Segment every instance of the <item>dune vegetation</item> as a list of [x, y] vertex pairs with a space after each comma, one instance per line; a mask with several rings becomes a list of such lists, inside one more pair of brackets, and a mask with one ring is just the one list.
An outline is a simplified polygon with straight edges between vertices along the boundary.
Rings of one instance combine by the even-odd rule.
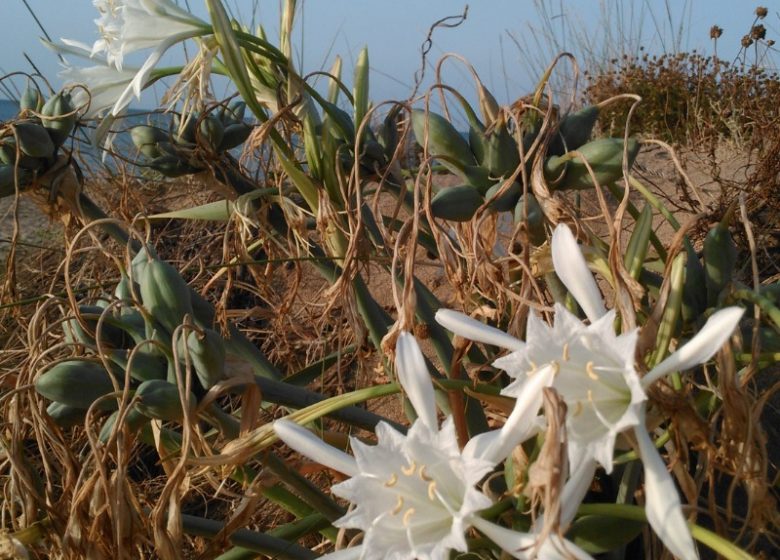
[[[205, 0], [209, 18], [200, 19], [171, 0], [96, 0], [102, 38], [92, 46], [66, 40], [51, 47], [79, 64], [65, 68], [65, 87], [55, 91], [42, 76], [13, 73], [2, 81], [23, 85], [14, 116], [0, 123], [0, 195], [4, 200], [5, 265], [0, 276], [1, 558], [70, 558], [499, 559], [772, 558], [777, 550], [778, 379], [780, 356], [780, 128], [778, 122], [780, 79], [769, 63], [774, 44], [763, 23], [775, 16], [760, 6], [735, 63], [717, 58], [719, 31], [713, 27], [713, 53], [626, 54], [597, 64], [556, 52], [540, 70], [536, 87], [502, 106], [467, 61], [453, 53], [433, 62], [435, 84], [401, 102], [382, 101], [371, 94], [369, 51], [362, 50], [349, 76], [336, 56], [327, 71], [304, 74], [293, 61], [296, 0], [285, 0], [278, 35], [235, 19], [221, 0]], [[127, 112], [133, 99], [165, 77], [171, 84], [159, 109], [148, 115]], [[468, 92], [445, 83], [439, 73], [444, 64], [462, 66], [473, 80]], [[190, 56], [178, 66], [160, 66], [161, 57], [184, 42]], [[231, 96], [219, 100], [210, 84], [214, 75], [230, 83]], [[145, 63], [131, 69], [123, 57], [144, 52]], [[564, 66], [580, 81], [554, 81]]]

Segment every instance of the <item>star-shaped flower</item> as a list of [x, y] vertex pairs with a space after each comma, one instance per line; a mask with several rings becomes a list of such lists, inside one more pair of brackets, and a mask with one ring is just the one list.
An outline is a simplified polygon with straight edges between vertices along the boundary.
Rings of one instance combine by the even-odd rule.
[[[466, 552], [465, 531], [474, 526], [516, 558], [532, 558], [536, 535], [508, 530], [478, 516], [478, 512], [490, 506], [492, 501], [475, 486], [526, 434], [533, 433], [534, 414], [541, 402], [535, 398], [539, 391], [533, 383], [519, 393], [516, 407], [503, 428], [471, 439], [463, 451], [459, 450], [452, 417], [447, 418], [440, 429], [437, 421], [433, 387], [420, 348], [412, 335], [405, 332], [399, 336], [396, 351], [398, 377], [419, 417], [405, 436], [383, 422], [376, 427], [377, 445], [366, 445], [353, 437], [352, 444], [355, 458], [327, 445], [307, 430], [283, 418], [274, 424], [277, 435], [292, 448], [316, 461], [352, 477], [332, 488], [333, 493], [352, 502], [355, 508], [333, 524], [339, 527], [361, 529], [365, 534], [362, 545], [326, 555], [329, 560], [347, 558], [402, 560], [447, 560], [450, 550]], [[569, 541], [554, 537], [539, 548], [539, 558], [591, 558]]]
[[550, 327], [533, 313], [529, 316], [525, 343], [453, 310], [440, 310], [436, 317], [440, 324], [461, 336], [514, 351], [493, 363], [515, 379], [502, 393], [510, 395], [521, 394], [532, 383], [555, 388], [567, 405], [566, 422], [569, 460], [573, 470], [561, 497], [561, 523], [564, 527], [572, 520], [599, 464], [608, 472], [612, 471], [615, 440], [618, 434], [633, 428], [645, 468], [646, 510], [649, 523], [673, 554], [686, 560], [698, 557], [684, 517], [676, 488], [645, 427], [646, 387], [671, 372], [687, 369], [709, 360], [728, 339], [742, 316], [743, 310], [734, 306], [715, 312], [695, 337], [640, 379], [635, 367], [637, 331], [620, 334], [614, 332], [615, 311], [606, 312], [600, 292], [575, 239], [568, 227], [562, 224], [555, 229], [551, 244], [554, 268], [558, 276], [583, 309], [591, 324], [581, 321], [560, 305], [556, 303], [554, 324]]

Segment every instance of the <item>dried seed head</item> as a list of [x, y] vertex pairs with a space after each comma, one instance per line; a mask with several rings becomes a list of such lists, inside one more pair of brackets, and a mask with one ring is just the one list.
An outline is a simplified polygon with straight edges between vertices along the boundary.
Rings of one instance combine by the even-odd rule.
[[754, 42], [750, 35], [745, 35], [741, 40], [741, 44], [743, 48], [745, 48], [750, 47], [753, 43]]
[[428, 324], [420, 323], [414, 326], [414, 336], [420, 340], [425, 340], [430, 338], [430, 328]]
[[723, 32], [723, 29], [717, 25], [713, 25], [710, 30], [710, 38], [713, 39], [717, 39], [721, 37]]
[[759, 24], [752, 27], [751, 30], [751, 38], [755, 40], [761, 40], [765, 38], [766, 34], [766, 29], [763, 25]]
[[757, 7], [755, 11], [755, 15], [760, 19], [761, 19], [765, 18], [768, 14], [768, 10], [766, 7], [760, 6], [758, 7]]

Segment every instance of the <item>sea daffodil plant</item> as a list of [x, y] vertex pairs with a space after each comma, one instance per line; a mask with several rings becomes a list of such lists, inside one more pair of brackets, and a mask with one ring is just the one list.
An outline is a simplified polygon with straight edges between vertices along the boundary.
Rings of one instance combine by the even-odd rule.
[[532, 312], [529, 316], [524, 342], [453, 310], [440, 310], [436, 316], [437, 321], [452, 332], [469, 339], [509, 349], [511, 353], [495, 361], [493, 365], [506, 371], [515, 380], [501, 392], [511, 396], [520, 394], [531, 382], [537, 386], [554, 388], [567, 405], [566, 423], [569, 461], [573, 470], [561, 497], [561, 524], [565, 527], [573, 518], [589, 487], [598, 464], [611, 473], [616, 436], [627, 430], [633, 430], [645, 470], [646, 513], [650, 525], [673, 554], [682, 559], [697, 559], [697, 553], [683, 514], [678, 492], [645, 426], [646, 390], [651, 384], [669, 373], [694, 367], [710, 359], [730, 337], [743, 313], [742, 308], [732, 307], [716, 311], [693, 339], [641, 377], [635, 367], [638, 330], [617, 334], [614, 329], [616, 313], [605, 308], [601, 294], [575, 238], [567, 226], [559, 224], [553, 234], [551, 244], [553, 263], [557, 275], [582, 308], [590, 323], [583, 322], [561, 305], [555, 304], [554, 324], [549, 326]]
[[539, 543], [535, 534], [512, 531], [480, 517], [479, 512], [493, 504], [475, 485], [527, 434], [533, 432], [534, 413], [541, 403], [540, 391], [533, 380], [519, 393], [515, 409], [501, 429], [471, 439], [462, 452], [458, 446], [453, 419], [449, 416], [440, 427], [437, 419], [433, 386], [420, 348], [411, 334], [404, 332], [399, 335], [396, 351], [397, 375], [418, 416], [405, 436], [383, 422], [376, 427], [377, 445], [367, 445], [353, 437], [351, 441], [354, 457], [328, 445], [304, 428], [288, 420], [278, 420], [274, 425], [277, 435], [296, 451], [334, 470], [349, 475], [349, 479], [332, 487], [333, 494], [350, 501], [355, 507], [334, 523], [338, 527], [361, 529], [365, 534], [362, 544], [326, 555], [329, 560], [344, 558], [407, 560], [415, 559], [446, 560], [451, 550], [466, 552], [466, 531], [473, 526], [515, 558], [568, 558], [583, 559], [591, 557], [572, 543], [556, 536]]

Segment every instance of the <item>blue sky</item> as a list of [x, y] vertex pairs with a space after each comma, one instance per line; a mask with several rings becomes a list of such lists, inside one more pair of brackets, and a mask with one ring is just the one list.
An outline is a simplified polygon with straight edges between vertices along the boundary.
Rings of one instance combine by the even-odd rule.
[[[457, 29], [437, 29], [429, 59], [433, 64], [444, 52], [456, 52], [467, 58], [499, 100], [505, 103], [529, 92], [540, 70], [559, 48], [572, 50], [585, 60], [589, 49], [593, 58], [605, 58], [605, 49], [624, 45], [630, 51], [638, 46], [623, 38], [641, 36], [641, 43], [652, 53], [679, 47], [711, 51], [710, 25], [717, 24], [726, 29], [718, 47], [721, 56], [734, 58], [741, 38], [750, 29], [756, 4], [736, 0], [669, 0], [671, 14], [666, 11], [666, 0], [475, 0], [470, 3], [467, 20]], [[465, 3], [451, 0], [361, 0], [308, 0], [299, 2], [302, 8], [295, 34], [296, 51], [305, 72], [329, 67], [337, 53], [343, 57], [346, 77], [350, 75], [353, 60], [364, 45], [368, 45], [372, 68], [371, 95], [374, 100], [408, 97], [420, 59], [420, 47], [431, 24], [442, 17], [462, 13]], [[1, 0], [3, 22], [0, 55], [0, 68], [4, 72], [31, 69], [21, 53], [27, 53], [46, 76], [57, 84], [58, 60], [37, 41], [41, 33], [21, 0]], [[97, 37], [93, 21], [96, 13], [90, 0], [27, 0], [53, 39], [65, 37], [92, 43]], [[277, 35], [279, 0], [223, 0], [238, 18], [249, 24], [253, 6], [257, 5], [256, 21], [261, 21], [272, 39]], [[780, 0], [765, 0], [759, 3], [769, 8], [770, 16], [764, 21], [770, 38], [776, 38], [780, 45]], [[445, 81], [461, 90], [469, 88], [468, 76], [462, 66], [450, 63], [445, 70]], [[204, 0], [178, 0], [197, 14], [205, 18]], [[154, 107], [156, 92], [151, 93], [137, 107]], [[674, 39], [682, 22], [685, 31]]]

